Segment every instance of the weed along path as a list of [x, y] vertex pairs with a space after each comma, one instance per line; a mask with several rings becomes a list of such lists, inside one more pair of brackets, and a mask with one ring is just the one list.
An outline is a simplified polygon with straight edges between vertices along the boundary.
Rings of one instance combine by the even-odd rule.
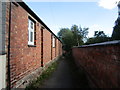
[[60, 60], [57, 68], [55, 72], [53, 72], [53, 73], [49, 79], [45, 81], [42, 87], [43, 88], [73, 88], [74, 86], [73, 85], [74, 83], [72, 78], [73, 78], [71, 74], [69, 66], [66, 60], [65, 59], [61, 59], [63, 60]]
[[83, 87], [88, 88], [88, 84], [86, 78], [83, 73], [84, 72], [79, 72], [78, 74], [78, 71], [77, 71], [75, 66], [73, 62], [68, 60], [63, 57], [62, 57], [60, 61], [59, 59], [59, 63], [56, 70], [53, 72], [49, 79], [45, 80], [45, 81], [42, 86], [41, 88], [85, 88]]

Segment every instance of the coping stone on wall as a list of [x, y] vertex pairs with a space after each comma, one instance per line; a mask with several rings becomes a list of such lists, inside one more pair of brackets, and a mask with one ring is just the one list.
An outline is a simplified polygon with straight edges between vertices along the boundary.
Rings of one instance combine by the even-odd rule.
[[75, 46], [72, 48], [76, 48], [89, 47], [96, 46], [100, 46], [113, 45], [120, 45], [120, 40], [114, 40], [116, 41], [111, 41], [99, 43], [86, 45], [79, 46]]

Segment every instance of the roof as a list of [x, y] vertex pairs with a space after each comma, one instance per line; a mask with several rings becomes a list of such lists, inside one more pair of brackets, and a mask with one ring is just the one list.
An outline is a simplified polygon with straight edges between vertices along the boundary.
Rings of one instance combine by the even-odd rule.
[[62, 43], [62, 41], [51, 31], [48, 27], [36, 14], [23, 2], [16, 2], [22, 7], [30, 14], [39, 22], [50, 32]]

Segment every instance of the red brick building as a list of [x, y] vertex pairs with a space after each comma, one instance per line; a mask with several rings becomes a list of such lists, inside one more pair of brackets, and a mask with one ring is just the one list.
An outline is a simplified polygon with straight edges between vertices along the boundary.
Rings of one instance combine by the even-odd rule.
[[4, 12], [5, 12], [5, 36], [5, 40], [2, 42], [5, 43], [5, 49], [3, 48], [5, 52], [4, 54], [6, 58], [6, 65], [7, 69], [6, 69], [8, 85], [13, 88], [21, 87], [25, 86], [25, 84], [34, 79], [42, 72], [43, 68], [47, 66], [51, 62], [53, 61], [61, 55], [62, 55], [62, 44], [58, 37], [51, 31], [37, 15], [23, 2], [8, 2], [4, 3], [5, 8]]

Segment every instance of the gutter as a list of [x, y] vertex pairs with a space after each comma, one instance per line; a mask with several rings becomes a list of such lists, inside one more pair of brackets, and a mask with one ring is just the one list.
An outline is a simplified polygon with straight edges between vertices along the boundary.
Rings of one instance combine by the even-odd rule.
[[9, 12], [9, 25], [8, 38], [8, 90], [11, 90], [11, 83], [10, 70], [10, 40], [11, 28], [11, 3], [10, 1]]

